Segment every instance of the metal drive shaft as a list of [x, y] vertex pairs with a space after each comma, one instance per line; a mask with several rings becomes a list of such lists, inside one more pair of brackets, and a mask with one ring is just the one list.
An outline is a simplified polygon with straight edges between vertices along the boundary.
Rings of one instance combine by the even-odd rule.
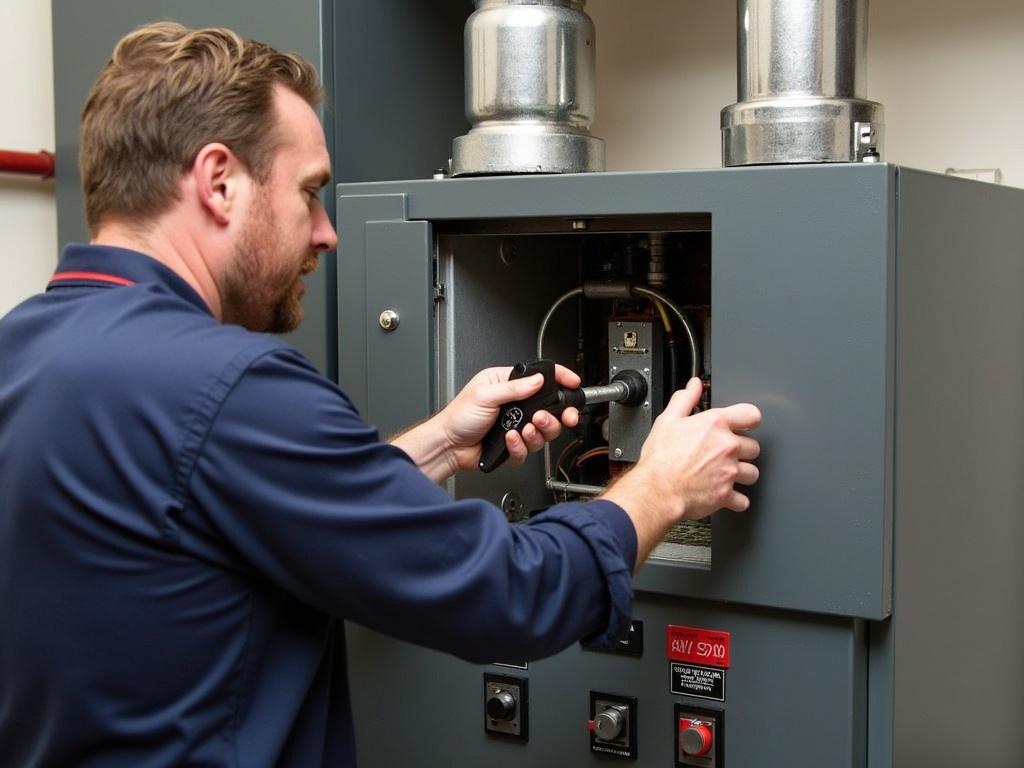
[[591, 386], [582, 388], [585, 404], [588, 405], [607, 402], [620, 402], [626, 399], [630, 395], [629, 386], [623, 381], [614, 381], [608, 384]]
[[647, 395], [648, 389], [647, 380], [636, 370], [623, 370], [608, 384], [585, 387], [581, 388], [585, 405], [607, 402], [614, 402], [626, 405], [637, 405], [642, 402]]

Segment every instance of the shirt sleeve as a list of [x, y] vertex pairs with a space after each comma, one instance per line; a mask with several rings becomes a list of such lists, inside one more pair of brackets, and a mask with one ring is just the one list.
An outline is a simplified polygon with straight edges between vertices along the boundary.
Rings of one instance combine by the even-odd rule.
[[396, 637], [481, 662], [546, 657], [583, 637], [598, 645], [609, 645], [628, 628], [632, 602], [631, 570], [636, 550], [635, 529], [621, 508], [605, 500], [557, 505], [525, 525], [510, 525], [498, 508], [479, 499], [455, 500], [419, 471], [403, 451], [379, 440], [376, 431], [363, 422], [349, 400], [296, 352], [280, 349], [256, 359], [236, 382], [214, 416], [188, 482], [192, 511], [237, 556], [238, 566], [268, 580], [305, 603]]

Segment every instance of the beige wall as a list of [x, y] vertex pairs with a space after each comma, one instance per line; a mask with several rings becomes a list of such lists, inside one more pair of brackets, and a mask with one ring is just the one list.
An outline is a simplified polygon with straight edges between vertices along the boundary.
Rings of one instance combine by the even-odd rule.
[[[1024, 187], [1024, 2], [1016, 0], [870, 0], [867, 97], [884, 104], [886, 124], [885, 160], [940, 172], [948, 168], [1001, 168], [1004, 184]], [[586, 7], [597, 27], [598, 87], [594, 134], [606, 139], [608, 170], [669, 169], [719, 166], [721, 162], [719, 110], [736, 100], [735, 0], [589, 0]]]
[[[52, 51], [50, 3], [42, 0], [0, 0], [0, 70], [3, 84], [0, 102], [0, 149], [23, 151], [54, 150]], [[56, 259], [56, 207], [53, 182], [0, 173], [0, 316], [29, 295], [42, 289], [53, 270]]]
[[[1003, 171], [1003, 183], [1024, 187], [1024, 3], [1016, 0], [872, 0], [870, 10], [868, 95], [886, 106], [886, 160], [933, 170], [997, 167]], [[593, 132], [607, 140], [609, 170], [714, 167], [720, 165], [719, 109], [735, 100], [735, 2], [731, 0], [589, 0], [587, 7], [598, 29], [598, 116]], [[0, 148], [30, 151], [54, 148], [50, 3], [40, 0], [3, 0], [0, 4], [0, 71], [4, 72], [0, 116]], [[0, 180], [0, 230], [3, 234], [0, 314], [44, 285], [56, 256], [56, 216], [52, 182], [1, 175]]]

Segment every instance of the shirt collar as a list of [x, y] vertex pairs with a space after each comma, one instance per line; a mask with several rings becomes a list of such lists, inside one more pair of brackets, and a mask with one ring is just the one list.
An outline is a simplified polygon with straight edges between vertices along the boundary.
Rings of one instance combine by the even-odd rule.
[[159, 284], [212, 316], [210, 308], [195, 290], [178, 274], [162, 263], [140, 252], [113, 246], [74, 243], [64, 246], [56, 270], [46, 290], [66, 285], [87, 285], [112, 287], [139, 284]]

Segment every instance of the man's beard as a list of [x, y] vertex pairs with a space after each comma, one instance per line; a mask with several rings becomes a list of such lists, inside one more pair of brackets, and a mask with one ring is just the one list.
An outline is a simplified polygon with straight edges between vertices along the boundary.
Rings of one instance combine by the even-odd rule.
[[259, 200], [253, 209], [258, 212], [250, 219], [240, 237], [231, 264], [222, 284], [223, 322], [238, 324], [252, 331], [281, 334], [296, 330], [302, 319], [301, 294], [298, 287], [300, 276], [314, 270], [319, 262], [315, 252], [310, 252], [302, 262], [293, 266], [291, 262], [278, 266], [282, 250], [275, 217], [270, 206]]

